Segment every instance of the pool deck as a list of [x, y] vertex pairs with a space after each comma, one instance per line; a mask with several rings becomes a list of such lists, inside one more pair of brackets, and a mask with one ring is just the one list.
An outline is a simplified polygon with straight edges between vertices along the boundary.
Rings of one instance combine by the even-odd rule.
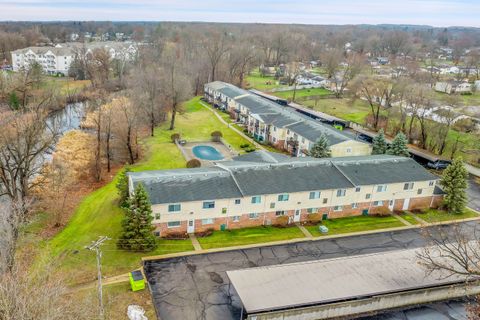
[[[214, 162], [219, 161], [226, 160], [230, 160], [237, 155], [234, 151], [230, 149], [221, 142], [216, 142], [208, 141], [206, 142], [188, 142], [182, 146], [178, 146], [182, 149], [182, 153], [186, 159], [186, 161], [196, 158], [200, 160], [202, 164], [202, 167], [208, 166], [212, 166]], [[210, 161], [210, 160], [199, 159], [194, 155], [192, 149], [196, 146], [210, 146], [214, 148], [224, 156], [224, 159], [218, 160], [214, 160]]]

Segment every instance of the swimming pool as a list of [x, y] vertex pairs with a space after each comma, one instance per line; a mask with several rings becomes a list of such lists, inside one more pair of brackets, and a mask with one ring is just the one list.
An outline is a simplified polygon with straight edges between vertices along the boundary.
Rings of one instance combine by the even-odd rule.
[[200, 145], [192, 148], [192, 151], [195, 156], [200, 159], [205, 160], [220, 160], [224, 158], [222, 154], [215, 148], [211, 146], [204, 145]]

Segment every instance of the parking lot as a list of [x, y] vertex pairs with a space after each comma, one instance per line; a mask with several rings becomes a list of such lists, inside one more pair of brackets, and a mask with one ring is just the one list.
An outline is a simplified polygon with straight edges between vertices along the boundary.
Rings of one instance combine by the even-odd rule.
[[[415, 248], [425, 245], [425, 239], [421, 236], [421, 229], [409, 229], [400, 231], [380, 233], [333, 239], [310, 241], [280, 245], [186, 256], [182, 257], [149, 261], [145, 261], [145, 270], [152, 292], [152, 296], [159, 318], [163, 320], [177, 319], [194, 320], [198, 319], [219, 320], [239, 319], [241, 312], [241, 304], [226, 275], [226, 271], [238, 269], [331, 258], [409, 248]], [[480, 229], [478, 222], [474, 221], [462, 224], [467, 230]], [[451, 228], [451, 226], [446, 226], [442, 228]]]

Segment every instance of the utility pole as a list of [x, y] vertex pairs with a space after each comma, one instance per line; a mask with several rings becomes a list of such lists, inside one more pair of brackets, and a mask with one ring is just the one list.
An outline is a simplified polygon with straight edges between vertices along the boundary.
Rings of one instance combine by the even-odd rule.
[[98, 293], [100, 313], [100, 319], [103, 320], [104, 318], [103, 298], [102, 285], [101, 261], [102, 253], [100, 249], [100, 246], [106, 241], [111, 239], [105, 236], [101, 236], [97, 241], [93, 241], [91, 245], [85, 247], [86, 249], [97, 252], [96, 253], [97, 264], [98, 280]]

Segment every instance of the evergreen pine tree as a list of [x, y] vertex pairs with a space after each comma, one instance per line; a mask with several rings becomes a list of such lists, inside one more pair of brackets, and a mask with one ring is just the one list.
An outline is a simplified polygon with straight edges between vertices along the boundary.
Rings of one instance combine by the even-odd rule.
[[392, 155], [408, 157], [410, 156], [410, 154], [408, 150], [407, 141], [408, 143], [406, 136], [401, 132], [399, 132], [395, 137], [390, 146], [387, 152], [388, 154]]
[[461, 158], [456, 158], [444, 171], [442, 178], [440, 183], [446, 193], [444, 197], [444, 204], [448, 211], [455, 214], [461, 213], [465, 207], [467, 200], [466, 193], [468, 172], [464, 166], [463, 162]]
[[373, 155], [380, 154], [385, 154], [387, 150], [388, 146], [386, 141], [383, 129], [379, 129], [381, 130], [377, 133], [379, 134], [373, 138], [373, 146], [372, 153]]
[[148, 195], [143, 186], [140, 183], [135, 189], [135, 194], [128, 199], [128, 205], [125, 216], [122, 222], [123, 232], [118, 241], [117, 244], [119, 248], [132, 251], [150, 251], [156, 248], [157, 245], [155, 237], [152, 232], [153, 232], [154, 228], [151, 223], [153, 219], [151, 207], [148, 197]]
[[120, 172], [118, 180], [116, 185], [118, 193], [120, 197], [120, 206], [122, 207], [126, 207], [129, 194], [128, 178], [127, 173], [131, 171], [130, 170], [128, 166], [125, 169]]
[[310, 156], [317, 158], [323, 158], [330, 157], [330, 151], [328, 145], [328, 141], [324, 134], [322, 134], [312, 147], [309, 152]]

